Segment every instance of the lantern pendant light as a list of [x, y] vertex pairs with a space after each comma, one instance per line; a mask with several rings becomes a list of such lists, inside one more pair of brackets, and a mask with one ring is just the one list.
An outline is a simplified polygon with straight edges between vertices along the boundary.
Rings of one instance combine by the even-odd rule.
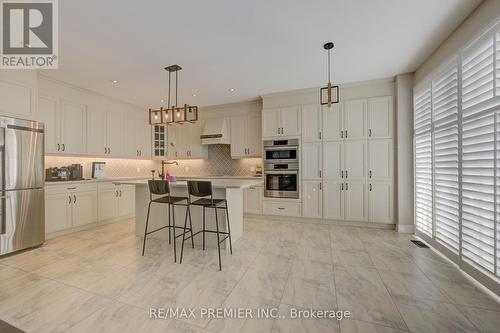
[[331, 78], [331, 55], [330, 51], [333, 49], [334, 45], [331, 41], [323, 45], [323, 47], [328, 53], [328, 82], [327, 87], [320, 88], [320, 105], [326, 105], [330, 108], [332, 103], [339, 103], [339, 85], [332, 85]]
[[[179, 123], [188, 122], [194, 122], [198, 120], [198, 107], [185, 104], [182, 108], [178, 106], [178, 73], [182, 68], [178, 65], [172, 65], [164, 68], [168, 73], [168, 89], [167, 108], [165, 109], [162, 107], [158, 110], [149, 109], [149, 121], [151, 125], [156, 124], [171, 124], [175, 122]], [[171, 101], [171, 77], [172, 73], [175, 73], [175, 106]]]

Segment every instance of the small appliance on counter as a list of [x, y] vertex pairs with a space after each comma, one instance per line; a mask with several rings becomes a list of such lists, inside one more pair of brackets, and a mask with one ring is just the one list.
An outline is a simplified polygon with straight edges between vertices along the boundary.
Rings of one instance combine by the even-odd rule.
[[92, 165], [92, 178], [99, 179], [107, 178], [106, 177], [106, 163], [104, 162], [93, 162]]
[[56, 167], [49, 168], [45, 170], [45, 176], [46, 174], [45, 180], [50, 182], [55, 181], [71, 181], [84, 180], [83, 175], [83, 169], [82, 165], [78, 164], [71, 164], [73, 165], [58, 168]]

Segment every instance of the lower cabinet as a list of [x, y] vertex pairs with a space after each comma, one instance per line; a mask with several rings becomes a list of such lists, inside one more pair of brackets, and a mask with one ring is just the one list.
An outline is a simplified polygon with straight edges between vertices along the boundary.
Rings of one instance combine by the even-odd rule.
[[132, 217], [135, 213], [135, 187], [131, 185], [115, 185], [109, 181], [104, 183], [79, 184], [75, 185], [53, 185], [46, 187], [45, 194], [45, 221], [47, 234], [58, 232], [102, 221]]
[[322, 206], [323, 206], [322, 197], [322, 181], [302, 181], [302, 194], [303, 192], [302, 201], [302, 216], [309, 218], [322, 218], [323, 211]]
[[368, 186], [368, 206], [370, 221], [378, 223], [393, 223], [393, 208], [392, 204], [393, 200], [393, 196], [392, 183], [386, 182], [370, 182]]
[[263, 203], [263, 186], [253, 186], [248, 188], [244, 189], [243, 193], [244, 197], [244, 213], [251, 214], [262, 214], [263, 210], [262, 201]]
[[288, 202], [284, 200], [277, 201], [271, 201], [263, 200], [263, 214], [266, 215], [293, 216], [296, 217], [301, 217], [301, 202]]
[[116, 185], [110, 182], [108, 183], [98, 183], [98, 199], [99, 197], [98, 213], [99, 221], [103, 221], [133, 216], [135, 212], [135, 187], [132, 185]]
[[45, 204], [45, 213], [46, 233], [50, 233], [64, 230], [70, 228], [98, 222], [97, 206], [98, 200], [96, 184], [85, 184], [77, 186], [55, 186], [46, 189]]

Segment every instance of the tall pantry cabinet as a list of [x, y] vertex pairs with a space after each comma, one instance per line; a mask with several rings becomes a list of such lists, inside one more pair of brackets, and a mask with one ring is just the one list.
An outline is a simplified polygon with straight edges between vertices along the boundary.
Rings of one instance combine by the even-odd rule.
[[365, 99], [346, 100], [332, 106], [302, 105], [302, 217], [382, 223], [393, 223], [393, 146], [392, 142], [393, 112], [393, 96], [385, 96]]

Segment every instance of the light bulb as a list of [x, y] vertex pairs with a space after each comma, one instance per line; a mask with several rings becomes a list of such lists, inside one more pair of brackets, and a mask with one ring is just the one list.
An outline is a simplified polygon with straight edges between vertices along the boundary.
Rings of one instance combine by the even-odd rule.
[[154, 117], [155, 119], [156, 121], [158, 119], [158, 115], [156, 113]]

